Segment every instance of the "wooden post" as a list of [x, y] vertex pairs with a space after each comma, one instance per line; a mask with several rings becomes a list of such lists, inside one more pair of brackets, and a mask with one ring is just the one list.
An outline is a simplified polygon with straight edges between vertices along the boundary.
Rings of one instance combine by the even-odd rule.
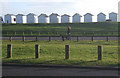
[[62, 40], [65, 41], [64, 36], [62, 36]]
[[39, 34], [40, 36], [40, 31]]
[[8, 33], [7, 31], [7, 35], [8, 37]]
[[12, 36], [10, 36], [9, 39], [10, 43], [12, 40]]
[[49, 35], [49, 41], [51, 41], [51, 37]]
[[106, 38], [106, 41], [109, 41], [108, 35]]
[[31, 35], [32, 37], [32, 33], [31, 31]]
[[65, 59], [69, 59], [70, 53], [70, 46], [69, 45], [65, 45]]
[[23, 43], [25, 40], [25, 36], [23, 36], [22, 39]]
[[16, 31], [15, 34], [16, 36]]
[[58, 35], [58, 32], [56, 32], [56, 35]]
[[95, 36], [95, 33], [93, 31], [93, 36]]
[[98, 60], [102, 60], [102, 46], [98, 46]]
[[91, 38], [92, 42], [94, 39], [93, 35]]
[[75, 31], [75, 37], [77, 35]]
[[7, 58], [12, 58], [12, 46], [13, 45], [9, 44], [7, 46]]
[[36, 41], [38, 41], [38, 37], [36, 35]]
[[77, 43], [79, 40], [77, 35], [77, 37]]
[[85, 37], [85, 33], [84, 31], [84, 35]]
[[24, 33], [23, 31], [23, 35], [24, 37]]
[[35, 58], [39, 58], [40, 52], [39, 45], [37, 45], [39, 44], [35, 45]]

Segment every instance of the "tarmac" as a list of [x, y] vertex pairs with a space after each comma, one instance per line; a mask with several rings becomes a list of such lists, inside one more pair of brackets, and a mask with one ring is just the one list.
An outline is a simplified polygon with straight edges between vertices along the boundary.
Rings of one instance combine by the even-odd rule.
[[77, 68], [90, 69], [95, 69], [108, 70], [119, 70], [120, 69], [117, 65], [117, 67], [109, 66], [87, 66], [73, 65], [54, 65], [40, 64], [22, 64], [8, 63], [3, 63], [2, 66], [14, 66], [27, 67], [49, 67], [53, 68], [51, 67], [58, 68]]
[[[53, 76], [51, 77], [56, 76], [60, 76], [64, 77], [65, 76], [69, 76], [68, 78], [71, 76], [73, 76], [73, 78], [76, 76], [88, 76], [86, 77], [93, 76], [105, 76], [104, 78], [106, 78], [106, 76], [109, 76], [108, 78], [111, 78], [111, 76], [113, 76], [112, 78], [114, 78], [119, 76], [119, 74], [118, 67], [114, 67], [100, 66], [87, 66], [71, 65], [54, 65], [38, 64], [21, 64], [9, 63], [5, 63], [7, 64], [2, 64], [2, 76], [4, 77], [8, 76], [6, 77], [11, 76], [9, 77], [13, 76], [17, 76], [16, 78], [23, 76], [33, 76], [37, 77], [35, 76], [40, 76], [39, 78], [41, 78], [41, 76]], [[99, 77], [95, 77], [97, 78]]]

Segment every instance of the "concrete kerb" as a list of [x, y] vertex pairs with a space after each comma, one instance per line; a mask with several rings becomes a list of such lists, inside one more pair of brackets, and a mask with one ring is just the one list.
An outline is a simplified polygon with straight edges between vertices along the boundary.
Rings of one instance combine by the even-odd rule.
[[9, 63], [5, 63], [1, 65], [4, 66], [13, 66], [26, 67], [44, 67], [57, 68], [74, 68], [87, 69], [94, 69], [107, 70], [118, 70], [120, 68], [118, 67], [104, 66], [86, 66], [72, 65], [54, 65], [40, 64], [21, 64]]

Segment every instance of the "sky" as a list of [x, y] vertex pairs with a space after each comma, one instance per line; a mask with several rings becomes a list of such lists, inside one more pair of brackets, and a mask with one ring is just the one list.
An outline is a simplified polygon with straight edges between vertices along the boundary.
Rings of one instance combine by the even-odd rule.
[[0, 16], [4, 16], [6, 14], [13, 14], [17, 15], [18, 14], [22, 14], [26, 15], [30, 13], [35, 13], [33, 14], [40, 15], [42, 13], [44, 13], [48, 15], [50, 15], [52, 13], [58, 13], [60, 15], [67, 14], [71, 16], [72, 16], [76, 13], [78, 13], [83, 16], [81, 20], [82, 20], [83, 23], [84, 17], [84, 16], [86, 13], [90, 13], [94, 15], [93, 18], [93, 22], [96, 22], [97, 20], [97, 14], [101, 12], [105, 13], [107, 16], [106, 15], [107, 20], [108, 18], [109, 13], [114, 12], [118, 13], [118, 4], [119, 0], [0, 0], [0, 11], [3, 11], [1, 12], [0, 12]]

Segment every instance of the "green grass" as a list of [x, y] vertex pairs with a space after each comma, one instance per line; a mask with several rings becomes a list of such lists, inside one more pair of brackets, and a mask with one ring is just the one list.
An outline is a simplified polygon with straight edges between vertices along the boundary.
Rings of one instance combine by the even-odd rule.
[[[71, 26], [72, 30], [71, 31], [71, 35], [76, 36], [94, 36], [92, 35], [97, 36], [117, 36], [118, 34], [118, 23], [116, 22], [96, 22], [92, 23], [63, 23], [55, 24], [57, 23], [49, 24], [39, 24], [41, 23], [35, 24], [3, 24], [2, 27], [2, 35], [5, 36], [9, 36], [13, 35], [11, 36], [15, 35], [15, 31], [16, 32], [16, 36], [21, 36], [23, 35], [23, 31], [25, 36], [30, 36], [32, 31], [32, 35], [37, 35], [44, 36], [48, 35], [53, 36], [59, 36], [61, 33], [61, 35], [65, 35], [67, 30], [67, 27], [70, 26]], [[8, 31], [8, 35], [7, 33]], [[40, 35], [39, 33], [40, 31]], [[112, 32], [113, 31], [115, 32]]]
[[[24, 41], [26, 42], [18, 41], [13, 41], [11, 42], [4, 40], [2, 42], [2, 57], [3, 63], [13, 63], [30, 64], [47, 64], [64, 65], [72, 65], [89, 66], [117, 66], [118, 64], [118, 41], [107, 41], [109, 42], [103, 41], [78, 41], [80, 42], [74, 41], [41, 41], [36, 41], [38, 42], [30, 41]], [[103, 59], [98, 61], [97, 58], [97, 47], [98, 45], [102, 45], [103, 47]], [[7, 44], [12, 44], [13, 50], [13, 58], [6, 58], [7, 56]], [[65, 60], [65, 45], [68, 44], [70, 45], [70, 58], [69, 60]], [[40, 46], [40, 57], [39, 59], [35, 59], [35, 44], [39, 44]]]

